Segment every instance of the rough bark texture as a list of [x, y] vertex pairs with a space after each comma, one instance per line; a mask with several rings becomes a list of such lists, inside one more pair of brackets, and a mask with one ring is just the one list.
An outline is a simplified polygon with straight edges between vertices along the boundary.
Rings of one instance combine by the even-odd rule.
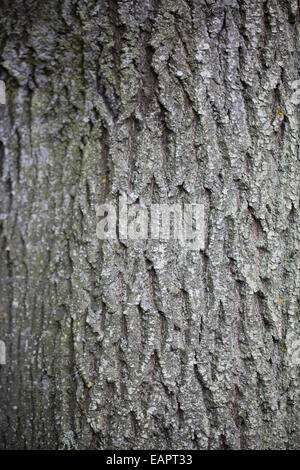
[[[299, 135], [297, 107], [290, 101], [299, 66], [299, 0], [111, 0], [26, 0], [1, 1], [1, 79], [6, 82], [7, 104], [1, 107], [1, 245], [0, 338], [7, 346], [7, 364], [0, 366], [1, 403], [0, 447], [11, 449], [179, 449], [300, 449], [299, 408], [299, 367], [289, 361], [289, 338], [299, 336]], [[105, 201], [117, 202], [119, 194], [127, 194], [130, 202], [205, 202], [206, 250], [187, 251], [175, 243], [119, 240], [100, 242], [96, 236], [96, 206]]]

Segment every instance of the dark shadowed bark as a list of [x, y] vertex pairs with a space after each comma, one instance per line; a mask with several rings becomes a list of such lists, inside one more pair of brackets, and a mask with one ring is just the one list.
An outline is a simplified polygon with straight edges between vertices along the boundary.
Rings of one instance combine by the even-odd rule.
[[[0, 314], [0, 340], [6, 342], [6, 365], [0, 365], [0, 448], [15, 449], [299, 449], [299, 366], [289, 353], [300, 333], [299, 218], [299, 129], [296, 103], [291, 100], [299, 69], [299, 1], [293, 0], [77, 0], [1, 0], [0, 79], [6, 83], [6, 104], [0, 108], [1, 207]], [[128, 196], [129, 203], [203, 203], [205, 207], [205, 250], [187, 250], [177, 242], [148, 240], [137, 242], [119, 238], [101, 242], [96, 235], [96, 207], [103, 202], [117, 203], [120, 194]]]

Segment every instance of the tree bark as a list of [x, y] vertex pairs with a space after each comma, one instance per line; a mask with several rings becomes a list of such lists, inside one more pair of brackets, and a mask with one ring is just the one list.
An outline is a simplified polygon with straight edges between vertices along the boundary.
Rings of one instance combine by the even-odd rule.
[[[297, 107], [291, 99], [299, 65], [299, 0], [109, 0], [1, 1], [0, 78], [6, 83], [6, 105], [1, 105], [0, 125], [1, 185], [0, 340], [6, 344], [6, 364], [0, 365], [0, 448], [12, 449], [299, 449], [299, 366], [292, 361], [288, 351], [300, 331], [299, 222], [299, 129]], [[126, 240], [100, 241], [96, 235], [96, 206], [107, 201], [116, 204], [120, 195], [126, 194], [130, 203], [203, 203], [205, 208], [205, 249], [188, 251], [176, 243]]]

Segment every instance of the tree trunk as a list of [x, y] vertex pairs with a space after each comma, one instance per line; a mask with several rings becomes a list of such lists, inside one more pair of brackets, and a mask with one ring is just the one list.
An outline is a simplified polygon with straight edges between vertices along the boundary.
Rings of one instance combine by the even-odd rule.
[[[299, 364], [294, 351], [300, 329], [299, 202], [299, 126], [293, 86], [299, 67], [299, 1], [293, 0], [76, 0], [1, 0], [0, 77], [6, 84], [6, 105], [1, 105], [1, 234], [0, 339], [6, 346], [6, 364], [0, 365], [1, 406], [0, 448], [18, 449], [299, 449]], [[120, 195], [127, 195], [129, 203], [204, 204], [205, 249], [189, 250], [176, 241], [115, 239], [98, 240], [96, 207], [105, 202], [117, 205]]]

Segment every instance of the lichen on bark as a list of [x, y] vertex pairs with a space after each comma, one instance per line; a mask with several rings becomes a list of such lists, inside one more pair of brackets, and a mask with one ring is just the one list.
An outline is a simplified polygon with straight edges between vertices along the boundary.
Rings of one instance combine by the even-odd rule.
[[[6, 85], [6, 105], [1, 105], [0, 121], [1, 183], [0, 339], [6, 342], [7, 364], [0, 366], [0, 449], [299, 449], [299, 367], [289, 359], [290, 339], [299, 337], [299, 127], [297, 107], [291, 100], [299, 66], [299, 3], [295, 0], [135, 0], [20, 1], [1, 1], [0, 78]], [[103, 202], [116, 203], [123, 193], [131, 203], [203, 203], [205, 207], [205, 250], [185, 251], [180, 244], [148, 240], [136, 243], [128, 240], [99, 241], [96, 236], [96, 207]]]

